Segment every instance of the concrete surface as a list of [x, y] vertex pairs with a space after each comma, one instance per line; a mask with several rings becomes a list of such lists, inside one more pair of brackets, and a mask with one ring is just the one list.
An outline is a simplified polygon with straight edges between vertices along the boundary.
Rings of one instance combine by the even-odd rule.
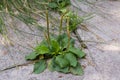
[[[77, 76], [69, 74], [64, 74], [56, 72], [51, 72], [47, 70], [41, 74], [37, 74], [37, 75], [32, 73], [33, 68], [33, 64], [26, 65], [2, 71], [1, 70], [18, 65], [25, 63], [27, 63], [24, 58], [25, 55], [30, 53], [32, 51], [32, 47], [34, 47], [37, 43], [41, 41], [43, 37], [42, 38], [43, 35], [37, 28], [32, 26], [32, 30], [24, 24], [22, 22], [16, 21], [17, 28], [18, 26], [20, 30], [21, 31], [15, 31], [12, 29], [8, 27], [9, 31], [8, 36], [12, 42], [13, 46], [10, 45], [10, 41], [6, 41], [1, 35], [0, 38], [0, 80], [120, 80], [120, 30], [120, 1], [104, 0], [105, 1], [99, 0], [84, 0], [80, 2], [77, 0], [71, 0], [73, 7], [74, 10], [78, 11], [78, 13], [83, 15], [85, 14], [92, 13], [94, 17], [84, 22], [84, 28], [80, 25], [77, 31], [82, 39], [86, 44], [88, 47], [88, 49], [85, 49], [86, 55], [87, 53], [86, 59], [80, 60], [80, 61], [84, 67], [84, 72], [85, 72], [83, 76]], [[44, 24], [46, 23], [41, 22]]]

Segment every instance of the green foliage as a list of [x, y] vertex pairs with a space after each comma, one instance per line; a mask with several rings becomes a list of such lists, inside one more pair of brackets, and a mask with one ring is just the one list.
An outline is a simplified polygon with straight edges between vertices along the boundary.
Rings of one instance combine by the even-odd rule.
[[69, 48], [69, 51], [76, 55], [77, 57], [82, 58], [85, 56], [84, 52], [77, 48], [73, 47]]
[[25, 57], [27, 61], [28, 60], [32, 60], [36, 58], [39, 54], [36, 54], [36, 52], [33, 52], [31, 53], [27, 56]]
[[65, 13], [66, 13], [64, 17], [66, 20], [69, 16], [69, 23], [70, 27], [69, 25], [69, 30], [72, 32], [76, 30], [79, 24], [83, 23], [83, 22], [85, 19], [86, 18], [89, 16], [81, 17], [80, 17], [76, 14], [75, 13], [64, 8], [65, 9], [61, 9], [60, 12], [64, 14]]
[[67, 53], [66, 55], [65, 53], [65, 57], [64, 55], [65, 59], [67, 59], [69, 62], [71, 67], [72, 65], [74, 68], [77, 64], [77, 59], [75, 55], [71, 53]]
[[84, 19], [84, 17], [80, 17], [76, 14], [74, 12], [70, 11], [66, 12], [68, 11], [66, 9], [62, 9], [61, 12], [63, 13], [67, 12], [67, 15], [66, 13], [65, 17], [69, 17], [70, 21], [69, 19], [69, 26], [70, 24], [69, 28], [71, 32], [77, 29], [78, 25], [82, 23], [83, 23]]
[[58, 10], [59, 11], [61, 9], [65, 8], [66, 6], [70, 4], [70, 0], [51, 0], [48, 5], [48, 7], [52, 9], [53, 10]]
[[51, 51], [56, 52], [58, 52], [60, 48], [59, 45], [59, 43], [55, 40], [51, 40]]
[[40, 54], [44, 54], [49, 53], [49, 50], [47, 46], [43, 44], [44, 45], [38, 45], [35, 49], [36, 53]]
[[78, 62], [77, 66], [73, 67], [70, 68], [70, 72], [73, 74], [78, 75], [82, 75], [83, 74], [83, 70], [80, 64]]
[[65, 59], [63, 55], [60, 55], [56, 56], [55, 60], [56, 64], [58, 64], [60, 68], [64, 68], [69, 65], [69, 63], [67, 59]]
[[70, 67], [69, 66], [64, 68], [60, 68], [60, 66], [56, 64], [55, 60], [55, 56], [54, 59], [53, 57], [49, 63], [49, 66], [48, 67], [50, 71], [57, 71], [65, 73], [69, 73], [70, 72], [69, 69]]
[[42, 10], [46, 10], [45, 7], [46, 6], [47, 6], [46, 2], [43, 0], [0, 0], [0, 33], [3, 34], [3, 32], [8, 32], [6, 31], [5, 30], [7, 24], [6, 24], [8, 20], [8, 19], [12, 18], [10, 19], [16, 19], [16, 18], [21, 21], [25, 23], [29, 28], [29, 25], [33, 25], [39, 27], [39, 29], [43, 29], [43, 28], [39, 23], [38, 25], [38, 21], [35, 16], [40, 17], [42, 16], [43, 18], [43, 13], [40, 13], [44, 11]]
[[46, 62], [45, 60], [41, 60], [37, 62], [34, 64], [34, 73], [38, 74], [44, 71], [46, 68], [47, 67]]
[[[70, 72], [76, 75], [78, 75], [83, 74], [82, 69], [79, 64], [77, 60], [79, 58], [77, 57], [83, 58], [85, 55], [86, 54], [79, 49], [74, 47], [74, 41], [71, 37], [70, 40], [70, 44], [73, 45], [67, 48], [68, 42], [67, 43], [68, 39], [66, 34], [61, 34], [63, 35], [60, 35], [54, 38], [55, 37], [51, 38], [50, 39], [50, 46], [49, 44], [45, 44], [48, 42], [44, 42], [47, 40], [43, 40], [40, 44], [41, 45], [36, 46], [34, 49], [33, 53], [30, 54], [26, 56], [26, 59], [29, 60], [38, 59], [37, 56], [38, 58], [39, 56], [39, 61], [35, 63], [34, 68], [34, 73], [38, 73], [36, 74], [43, 72], [45, 69], [47, 64], [49, 64], [48, 69], [52, 71], [57, 71], [65, 73], [70, 73]], [[50, 60], [50, 62], [46, 63], [49, 58]], [[42, 60], [41, 58], [42, 56]]]
[[[79, 58], [84, 58], [85, 54], [83, 51], [78, 48], [74, 47], [75, 41], [70, 35], [70, 32], [74, 31], [77, 27], [78, 24], [82, 23], [84, 19], [79, 17], [75, 14], [69, 11], [68, 12], [64, 9], [63, 8], [70, 4], [70, 0], [50, 0], [48, 4], [48, 8], [51, 8], [49, 9], [60, 11], [63, 15], [61, 16], [61, 20], [59, 30], [59, 35], [54, 35], [56, 34], [51, 35], [49, 31], [49, 22], [48, 13], [46, 10], [46, 15], [47, 29], [45, 35], [45, 39], [39, 44], [34, 48], [33, 52], [26, 56], [26, 60], [37, 60], [37, 62], [35, 62], [34, 69], [34, 71], [33, 72], [37, 74], [42, 72], [47, 68], [51, 71], [56, 71], [66, 73], [71, 73], [77, 75], [82, 75], [83, 73], [82, 67], [81, 66], [78, 61]], [[67, 33], [62, 33], [63, 28], [62, 25], [63, 20], [65, 20], [67, 21], [67, 25], [65, 26]]]
[[[43, 72], [47, 67], [52, 71], [57, 71], [65, 73], [71, 73], [76, 75], [80, 75], [84, 73], [83, 72], [82, 68], [78, 62], [77, 60], [80, 58], [83, 58], [85, 55], [86, 54], [79, 49], [80, 48], [75, 48], [74, 43], [75, 40], [70, 37], [69, 34], [70, 36], [69, 29], [71, 32], [74, 31], [76, 29], [78, 24], [82, 23], [84, 19], [79, 17], [75, 14], [74, 13], [69, 11], [67, 12], [65, 9], [66, 6], [70, 4], [70, 0], [1, 0], [0, 3], [0, 33], [4, 34], [3, 33], [5, 29], [5, 20], [12, 18], [10, 19], [16, 18], [28, 25], [33, 25], [41, 27], [37, 22], [37, 20], [35, 16], [44, 18], [44, 12], [49, 9], [50, 10], [55, 10], [61, 12], [61, 14], [64, 14], [65, 12], [65, 16], [62, 17], [65, 17], [67, 19], [69, 16], [69, 26], [67, 25], [69, 28], [67, 35], [66, 33], [61, 33], [58, 35], [54, 37], [48, 35], [49, 33], [49, 26], [48, 24], [50, 21], [49, 22], [47, 18], [47, 26], [47, 38], [43, 40], [40, 44], [35, 47], [33, 52], [26, 56], [26, 60], [37, 60], [34, 65], [34, 69], [33, 72], [37, 74]], [[62, 25], [61, 28], [60, 33], [62, 29]], [[6, 17], [9, 16], [9, 18]], [[50, 60], [49, 62], [47, 61]], [[61, 21], [62, 23], [62, 20]]]
[[70, 28], [70, 32], [71, 31], [77, 30], [76, 29], [80, 23], [81, 24], [84, 20], [84, 18], [80, 17], [75, 14], [71, 12], [72, 13], [68, 15], [70, 18], [70, 23], [69, 21], [70, 26], [69, 30]]

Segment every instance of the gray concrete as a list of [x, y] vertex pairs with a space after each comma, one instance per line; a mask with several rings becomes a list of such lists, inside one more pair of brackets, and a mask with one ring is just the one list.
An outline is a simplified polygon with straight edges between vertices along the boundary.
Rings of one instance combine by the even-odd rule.
[[[33, 68], [33, 64], [26, 65], [6, 70], [7, 71], [0, 71], [0, 80], [120, 80], [120, 34], [120, 6], [120, 2], [118, 1], [114, 1], [104, 0], [106, 1], [98, 0], [86, 0], [79, 2], [76, 0], [71, 0], [72, 4], [75, 7], [71, 8], [76, 11], [81, 15], [92, 13], [94, 17], [89, 20], [85, 21], [84, 24], [86, 27], [79, 26], [79, 27], [77, 31], [83, 40], [87, 44], [88, 48], [89, 49], [85, 49], [86, 55], [87, 53], [86, 59], [80, 60], [81, 63], [84, 68], [84, 72], [85, 72], [83, 76], [77, 76], [69, 74], [64, 74], [56, 72], [51, 72], [47, 70], [41, 74], [37, 74], [37, 75], [32, 73]], [[30, 53], [35, 45], [42, 40], [43, 36], [39, 30], [35, 27], [30, 27], [33, 29], [32, 30], [29, 28], [24, 24], [20, 22], [15, 20], [17, 27], [21, 30], [19, 31], [14, 32], [14, 30], [8, 27], [9, 31], [8, 36], [11, 41], [11, 42], [7, 40], [7, 42], [1, 35], [0, 38], [0, 70], [2, 70], [12, 66], [15, 66], [20, 64], [27, 63], [24, 58], [25, 55]], [[43, 25], [45, 24], [44, 21], [42, 21]], [[9, 45], [12, 43], [13, 46]]]

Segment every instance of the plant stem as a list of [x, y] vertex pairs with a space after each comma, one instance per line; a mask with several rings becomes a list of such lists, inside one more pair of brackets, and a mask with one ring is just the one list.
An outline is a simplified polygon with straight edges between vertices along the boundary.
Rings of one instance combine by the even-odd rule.
[[67, 12], [67, 11], [61, 16], [60, 23], [59, 32], [59, 36], [61, 34], [62, 28], [63, 19], [65, 15]]
[[49, 20], [48, 15], [48, 11], [46, 11], [46, 15], [47, 27], [47, 38], [49, 45], [50, 43], [50, 39], [49, 26]]
[[70, 44], [70, 34], [69, 25], [69, 21], [70, 21], [68, 16], [67, 21], [67, 29], [68, 41], [67, 50], [69, 48]]
[[63, 18], [63, 14], [61, 17], [59, 30], [59, 36], [61, 34], [62, 28]]

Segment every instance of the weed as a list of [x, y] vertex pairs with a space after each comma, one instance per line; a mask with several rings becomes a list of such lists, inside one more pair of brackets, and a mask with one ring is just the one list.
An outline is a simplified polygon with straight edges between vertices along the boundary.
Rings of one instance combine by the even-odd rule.
[[58, 11], [64, 8], [68, 5], [70, 4], [70, 0], [51, 0], [48, 5], [48, 7], [52, 9], [53, 10], [57, 10]]
[[[35, 15], [45, 18], [44, 16], [46, 12], [47, 31], [44, 33], [45, 37], [41, 43], [35, 47], [33, 52], [26, 56], [26, 60], [37, 60], [34, 65], [34, 70], [33, 72], [38, 74], [42, 72], [48, 67], [49, 70], [53, 71], [57, 71], [65, 73], [71, 73], [77, 75], [82, 75], [83, 73], [82, 67], [78, 61], [79, 57], [80, 59], [83, 58], [85, 55], [85, 53], [81, 50], [73, 45], [76, 43], [74, 42], [75, 40], [70, 36], [70, 32], [74, 31], [77, 27], [77, 25], [83, 22], [83, 18], [78, 17], [77, 15], [69, 11], [62, 12], [62, 10], [68, 5], [70, 4], [70, 0], [1, 0], [0, 3], [0, 15], [3, 15], [1, 16], [0, 17], [0, 33], [3, 33], [3, 30], [6, 30], [5, 26], [4, 17], [5, 19], [7, 14], [8, 16], [16, 18], [28, 25], [36, 25], [40, 27], [41, 27], [40, 24], [38, 24], [36, 19], [33, 16]], [[50, 34], [50, 30], [48, 14], [48, 9], [58, 11], [63, 13], [60, 14], [62, 14], [60, 22], [59, 30], [59, 34], [57, 35], [53, 34], [53, 35]], [[66, 26], [62, 26], [63, 21], [65, 18], [67, 25]], [[63, 28], [65, 28], [65, 31], [68, 33], [62, 33]]]
[[[78, 63], [78, 58], [83, 58], [85, 55], [85, 53], [78, 48], [77, 48], [74, 46], [75, 42], [75, 40], [70, 37], [70, 32], [69, 28], [70, 24], [69, 26], [70, 17], [67, 18], [67, 33], [61, 33], [60, 31], [59, 35], [55, 35], [53, 36], [49, 34], [49, 24], [48, 13], [46, 13], [47, 27], [47, 33], [45, 33], [45, 39], [38, 45], [34, 48], [34, 51], [25, 57], [27, 61], [28, 60], [37, 60], [37, 61], [34, 65], [34, 70], [33, 72], [37, 74], [42, 72], [48, 67], [49, 70], [52, 71], [57, 71], [65, 73], [71, 73], [77, 75], [82, 75], [83, 73], [82, 67], [81, 66], [79, 62]], [[63, 30], [61, 26], [62, 22], [60, 24], [60, 28], [58, 29]], [[63, 18], [66, 15], [62, 15]], [[62, 17], [61, 19], [63, 19]]]

